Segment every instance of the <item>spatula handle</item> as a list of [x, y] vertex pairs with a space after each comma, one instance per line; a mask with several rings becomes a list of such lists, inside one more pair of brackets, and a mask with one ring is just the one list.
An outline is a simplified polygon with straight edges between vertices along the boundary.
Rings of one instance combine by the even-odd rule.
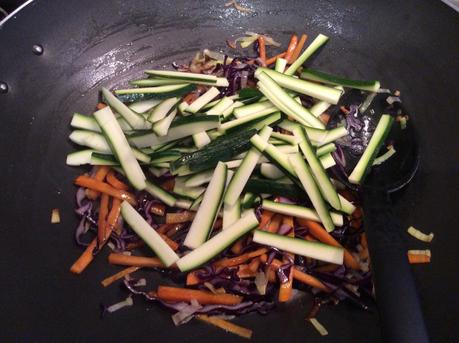
[[387, 193], [378, 191], [364, 190], [363, 197], [364, 222], [367, 235], [374, 278], [376, 298], [384, 341], [392, 343], [428, 343], [429, 341], [414, 280], [407, 256], [407, 251], [401, 235], [402, 230], [394, 216], [391, 202]]

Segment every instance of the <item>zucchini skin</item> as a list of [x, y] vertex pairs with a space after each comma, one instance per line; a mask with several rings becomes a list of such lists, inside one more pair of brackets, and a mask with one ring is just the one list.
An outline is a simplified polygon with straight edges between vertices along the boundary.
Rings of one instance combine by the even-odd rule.
[[197, 172], [215, 167], [219, 161], [228, 161], [234, 156], [250, 149], [251, 147], [250, 139], [256, 132], [255, 128], [250, 130], [229, 134], [219, 137], [212, 142], [196, 152], [184, 154], [171, 164], [171, 171], [173, 172], [179, 169], [180, 167], [185, 166], [194, 172]]

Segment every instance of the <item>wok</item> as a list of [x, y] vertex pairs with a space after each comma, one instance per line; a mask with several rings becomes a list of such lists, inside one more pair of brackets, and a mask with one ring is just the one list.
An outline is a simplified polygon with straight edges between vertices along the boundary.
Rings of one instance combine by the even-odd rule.
[[[457, 162], [459, 124], [457, 120], [459, 59], [459, 16], [442, 3], [429, 1], [379, 2], [344, 1], [263, 1], [243, 2], [255, 12], [246, 14], [223, 6], [224, 2], [208, 1], [33, 1], [0, 27], [0, 80], [6, 83], [8, 91], [0, 96], [0, 148], [2, 181], [1, 232], [3, 256], [0, 260], [2, 276], [0, 341], [59, 341], [139, 341], [186, 342], [209, 341], [233, 342], [239, 339], [196, 321], [175, 329], [168, 313], [140, 299], [135, 299], [136, 305], [100, 320], [98, 308], [100, 303], [110, 304], [126, 297], [125, 290], [116, 286], [103, 290], [98, 281], [118, 270], [106, 262], [105, 253], [97, 258], [82, 276], [70, 275], [68, 268], [81, 251], [73, 242], [73, 231], [78, 219], [73, 214], [74, 200], [73, 178], [83, 171], [64, 166], [65, 155], [74, 148], [67, 139], [72, 111], [91, 112], [97, 100], [99, 86], [111, 87], [124, 84], [147, 67], [168, 67], [171, 61], [185, 61], [200, 48], [225, 49], [225, 39], [249, 31], [266, 32], [285, 43], [292, 31], [308, 33], [312, 37], [321, 32], [330, 36], [331, 41], [312, 64], [318, 68], [356, 78], [379, 79], [384, 86], [401, 90], [405, 104], [416, 117], [422, 162], [418, 174], [408, 189], [399, 195], [394, 209], [404, 226], [413, 225], [425, 231], [435, 231], [436, 237], [432, 244], [433, 260], [430, 265], [414, 269], [427, 326], [433, 342], [452, 342], [458, 318], [457, 305], [458, 276], [454, 258], [459, 235], [457, 229], [459, 170]], [[253, 314], [235, 320], [254, 329], [254, 342], [265, 342], [277, 340], [320, 342], [380, 342], [377, 312], [363, 312], [347, 303], [323, 310], [318, 317], [331, 333], [326, 338], [321, 337], [303, 320], [313, 299], [301, 297], [264, 317]], [[50, 225], [50, 210], [60, 208], [62, 221], [59, 225]], [[427, 248], [424, 244], [407, 237], [408, 247]]]

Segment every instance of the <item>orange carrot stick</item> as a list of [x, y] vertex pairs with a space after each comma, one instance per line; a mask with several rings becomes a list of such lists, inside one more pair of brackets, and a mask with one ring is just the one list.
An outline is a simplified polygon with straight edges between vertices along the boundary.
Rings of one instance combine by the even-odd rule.
[[250, 259], [261, 255], [266, 253], [268, 250], [265, 248], [261, 248], [254, 251], [247, 253], [231, 258], [225, 258], [218, 261], [214, 262], [214, 266], [217, 268], [221, 268], [235, 266], [244, 263]]
[[[298, 223], [302, 226], [309, 228], [309, 233], [322, 242], [329, 245], [337, 247], [342, 247], [342, 245], [331, 236], [321, 225], [316, 222], [307, 219], [297, 218]], [[346, 248], [344, 251], [344, 264], [348, 267], [354, 269], [361, 269], [359, 264], [352, 255]]]
[[169, 246], [172, 250], [176, 251], [178, 249], [179, 245], [179, 244], [167, 236], [168, 235], [163, 234], [159, 234], [163, 239]]
[[306, 34], [302, 34], [302, 35], [289, 60], [289, 62], [290, 64], [297, 60], [306, 41], [308, 36]]
[[252, 272], [256, 272], [258, 269], [261, 262], [259, 258], [258, 257], [253, 259], [252, 260], [249, 264], [249, 268]]
[[289, 44], [286, 51], [286, 55], [284, 57], [288, 62], [289, 63], [290, 63], [293, 53], [298, 43], [298, 38], [296, 34], [293, 34], [291, 37]]
[[179, 231], [185, 227], [185, 224], [181, 223], [177, 224], [170, 224], [166, 233], [165, 234], [169, 237], [171, 237]]
[[169, 229], [170, 229], [171, 225], [165, 224], [161, 224], [157, 230], [155, 230], [159, 233], [165, 234]]
[[408, 254], [408, 259], [410, 264], [414, 264], [429, 263], [431, 262], [431, 258], [430, 257], [425, 255], [421, 255], [415, 254], [416, 255], [410, 254]]
[[103, 103], [98, 103], [96, 106], [97, 109], [99, 110], [104, 108], [108, 106], [107, 105]]
[[118, 218], [120, 213], [120, 207], [121, 201], [115, 198], [112, 202], [112, 208], [109, 213], [107, 218], [106, 227], [102, 241], [98, 242], [98, 238], [96, 238], [87, 246], [85, 250], [70, 268], [72, 273], [79, 274], [91, 263], [94, 258], [94, 254], [97, 247], [99, 252], [110, 236]]
[[243, 297], [231, 294], [213, 294], [212, 292], [190, 289], [174, 287], [163, 286], [159, 286], [157, 292], [158, 298], [164, 301], [174, 302], [181, 301], [190, 301], [193, 299], [197, 300], [201, 305], [210, 304], [237, 305], [236, 304], [242, 303]]
[[130, 187], [118, 179], [115, 176], [113, 171], [110, 171], [107, 175], [106, 180], [107, 178], [107, 183], [114, 187], [115, 188], [121, 190], [128, 190], [129, 188]]
[[97, 239], [93, 239], [91, 242], [80, 256], [74, 263], [69, 270], [73, 273], [78, 274], [82, 273], [87, 266], [91, 263], [94, 258], [93, 254], [95, 250], [97, 247]]
[[274, 268], [275, 268], [274, 266], [270, 265], [268, 269], [266, 271], [266, 276], [268, 280], [268, 282], [273, 283], [277, 282], [276, 281], [276, 273]]
[[172, 178], [165, 181], [161, 184], [161, 188], [162, 188], [167, 191], [173, 191], [175, 184], [175, 179]]
[[[111, 169], [107, 166], [99, 166], [94, 176], [94, 179], [98, 181], [103, 181], [110, 170]], [[86, 192], [86, 194], [88, 198], [93, 200], [97, 198], [100, 194], [101, 193], [95, 190], [89, 189]]]
[[430, 263], [431, 261], [431, 257], [430, 250], [423, 251], [415, 250], [409, 250], [407, 254], [408, 258], [410, 264], [415, 264]]
[[[288, 281], [284, 283], [281, 283], [279, 290], [278, 298], [279, 302], [285, 302], [289, 300], [290, 300], [292, 294], [293, 286], [293, 268], [290, 268], [289, 277], [288, 276]], [[282, 223], [286, 225], [288, 225], [292, 228], [294, 227], [294, 223], [293, 218], [292, 216], [284, 216], [283, 219]], [[293, 238], [294, 236], [294, 231], [292, 230], [288, 233], [288, 236]], [[283, 263], [285, 263], [289, 262], [287, 256], [283, 256]], [[294, 259], [295, 255], [290, 253], [288, 255], [293, 261]]]
[[220, 328], [228, 332], [230, 332], [239, 336], [250, 339], [251, 338], [253, 333], [252, 330], [242, 327], [230, 322], [220, 318], [214, 317], [210, 317], [206, 315], [198, 315], [197, 318], [198, 319], [207, 323], [211, 324]]
[[280, 227], [282, 220], [283, 216], [281, 214], [278, 214], [274, 215], [266, 230], [266, 231], [274, 233], [277, 233]]
[[202, 281], [197, 277], [196, 272], [198, 271], [192, 271], [187, 274], [186, 283], [187, 286], [195, 285], [200, 283]]
[[77, 185], [84, 187], [101, 192], [119, 199], [128, 201], [131, 205], [135, 205], [136, 201], [134, 195], [125, 191], [119, 190], [112, 187], [108, 184], [104, 182], [99, 181], [87, 176], [82, 175], [76, 178], [74, 182]]
[[166, 213], [166, 205], [165, 205], [161, 203], [154, 203], [150, 208], [150, 212], [153, 214], [160, 216], [164, 216]]
[[260, 221], [259, 228], [262, 230], [264, 230], [271, 220], [271, 219], [274, 215], [274, 212], [272, 212], [268, 210], [263, 210]]
[[100, 204], [99, 208], [98, 223], [97, 240], [99, 245], [105, 240], [106, 234], [107, 219], [109, 202], [110, 197], [106, 194], [104, 192], [101, 196]]
[[182, 211], [184, 212], [171, 213], [167, 213], [166, 216], [166, 224], [172, 224], [183, 223], [191, 221], [194, 219], [196, 212], [188, 211]]
[[183, 102], [184, 101], [188, 104], [190, 104], [199, 97], [199, 94], [195, 92], [192, 92], [188, 94], [183, 98]]
[[257, 273], [251, 270], [249, 265], [247, 264], [246, 264], [239, 265], [239, 266], [237, 274], [239, 278], [248, 278], [255, 277]]
[[112, 206], [110, 211], [107, 217], [107, 225], [110, 231], [106, 233], [105, 238], [106, 239], [108, 238], [111, 233], [112, 230], [114, 229], [120, 215], [121, 205], [121, 200], [117, 199], [118, 198], [113, 198], [112, 201]]
[[140, 256], [126, 255], [118, 253], [111, 253], [108, 257], [108, 263], [116, 265], [134, 266], [141, 267], [148, 267], [152, 268], [156, 267], [163, 268], [165, 267], [161, 261], [157, 258], [153, 257], [146, 257]]
[[[329, 292], [330, 291], [327, 286], [322, 283], [321, 281], [314, 277], [299, 270], [294, 266], [293, 267], [293, 278], [298, 281], [319, 289], [325, 291]], [[274, 259], [271, 264], [274, 268], [279, 268], [282, 264], [281, 260]], [[267, 259], [266, 255], [259, 258], [261, 259], [263, 263], [266, 263]]]
[[266, 50], [265, 39], [263, 36], [259, 36], [258, 39], [258, 43], [259, 57], [262, 61], [266, 63]]
[[320, 120], [326, 125], [327, 125], [330, 119], [330, 115], [329, 114], [324, 112], [325, 113], [322, 113], [319, 117]]
[[234, 245], [232, 246], [231, 251], [235, 254], [240, 254], [241, 250], [242, 252], [243, 243], [245, 239], [245, 237], [241, 237], [243, 238], [238, 239]]
[[114, 282], [140, 269], [141, 268], [136, 266], [132, 266], [127, 268], [126, 268], [115, 274], [108, 277], [101, 281], [102, 286], [105, 287], [109, 286], [110, 285]]
[[275, 63], [278, 58], [283, 58], [286, 54], [286, 52], [283, 52], [270, 58], [266, 60], [266, 65], [268, 66], [274, 63]]
[[145, 245], [144, 241], [140, 240], [137, 241], [128, 243], [126, 246], [126, 250], [128, 250], [130, 251], [140, 247], [143, 247]]

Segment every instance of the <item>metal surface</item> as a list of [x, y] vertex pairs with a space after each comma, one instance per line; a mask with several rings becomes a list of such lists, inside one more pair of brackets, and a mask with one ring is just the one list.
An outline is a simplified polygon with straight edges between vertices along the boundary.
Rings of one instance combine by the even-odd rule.
[[[67, 139], [72, 111], [91, 112], [97, 100], [99, 86], [123, 85], [129, 78], [138, 77], [145, 66], [168, 67], [171, 60], [185, 60], [200, 48], [225, 48], [224, 40], [248, 30], [267, 32], [285, 43], [291, 31], [306, 32], [312, 37], [321, 32], [330, 36], [331, 41], [314, 63], [317, 68], [355, 78], [379, 79], [385, 87], [400, 89], [406, 106], [416, 114], [422, 160], [419, 172], [410, 187], [401, 194], [394, 210], [405, 228], [409, 224], [437, 235], [432, 245], [433, 261], [429, 266], [416, 266], [415, 272], [428, 328], [434, 342], [452, 342], [457, 319], [457, 291], [459, 283], [453, 258], [459, 237], [456, 228], [458, 208], [459, 167], [455, 157], [459, 147], [458, 94], [459, 16], [444, 4], [430, 1], [378, 2], [344, 1], [337, 2], [321, 1], [243, 1], [256, 12], [244, 14], [215, 1], [82, 1], [35, 1], [16, 14], [0, 28], [0, 80], [9, 84], [9, 93], [0, 94], [0, 151], [2, 170], [1, 238], [3, 256], [0, 260], [2, 276], [0, 341], [4, 342], [21, 341], [140, 341], [186, 342], [209, 341], [232, 342], [240, 340], [197, 321], [174, 329], [168, 312], [135, 298], [135, 305], [99, 320], [99, 302], [110, 304], [126, 297], [126, 292], [115, 285], [103, 290], [98, 281], [119, 269], [106, 264], [105, 253], [81, 276], [70, 275], [68, 268], [81, 251], [72, 240], [76, 219], [73, 213], [74, 195], [72, 180], [82, 169], [64, 167], [65, 155], [74, 148]], [[267, 316], [249, 315], [236, 321], [254, 329], [254, 341], [327, 342], [380, 342], [376, 314], [362, 312], [348, 304], [324, 309], [318, 319], [328, 328], [330, 335], [323, 339], [303, 320], [312, 299], [302, 297]], [[50, 212], [55, 206], [61, 209], [62, 224], [50, 225]], [[426, 248], [425, 244], [407, 238], [410, 248]], [[39, 56], [33, 54], [31, 47], [40, 44], [45, 52]]]

